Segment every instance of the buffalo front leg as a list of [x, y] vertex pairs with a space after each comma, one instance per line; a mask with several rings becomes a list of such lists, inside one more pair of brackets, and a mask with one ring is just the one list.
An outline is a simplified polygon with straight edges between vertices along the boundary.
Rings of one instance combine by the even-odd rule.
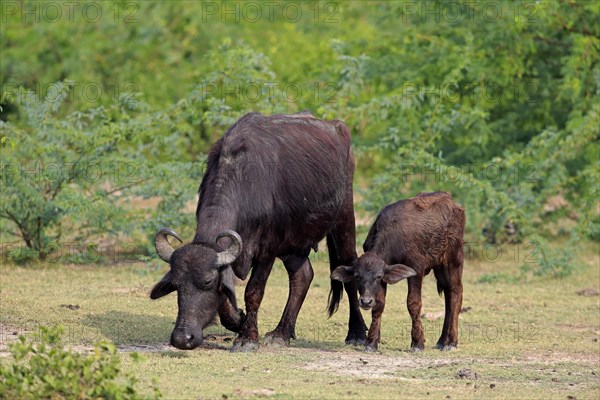
[[425, 338], [424, 337], [421, 320], [421, 309], [422, 305], [421, 294], [423, 276], [418, 275], [408, 278], [408, 284], [407, 307], [412, 320], [411, 341], [411, 349], [414, 351], [419, 351], [424, 349]]
[[245, 297], [246, 317], [240, 328], [238, 336], [235, 340], [231, 350], [232, 352], [240, 351], [244, 352], [253, 351], [258, 349], [258, 312], [264, 293], [267, 280], [272, 268], [274, 260], [260, 262], [253, 266], [251, 276], [245, 290]]
[[384, 311], [386, 290], [385, 287], [383, 289], [378, 291], [375, 297], [375, 305], [372, 310], [372, 321], [368, 332], [366, 345], [365, 346], [365, 351], [369, 352], [373, 352], [377, 350], [380, 339], [381, 319], [383, 311]]
[[265, 340], [266, 344], [281, 346], [289, 345], [290, 338], [295, 339], [295, 326], [296, 320], [309, 288], [314, 275], [312, 265], [307, 257], [292, 256], [288, 256], [282, 258], [289, 277], [289, 295], [281, 320], [275, 329], [267, 334]]
[[236, 308], [226, 298], [221, 304], [218, 309], [218, 313], [220, 320], [221, 324], [227, 329], [233, 332], [239, 333], [240, 330], [245, 318], [245, 315], [243, 311]]

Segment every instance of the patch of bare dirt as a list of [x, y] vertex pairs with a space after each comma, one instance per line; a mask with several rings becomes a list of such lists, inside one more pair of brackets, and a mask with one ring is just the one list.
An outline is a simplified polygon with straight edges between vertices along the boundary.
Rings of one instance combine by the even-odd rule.
[[[8, 344], [16, 342], [21, 335], [30, 337], [31, 335], [37, 333], [33, 330], [27, 329], [12, 324], [0, 323], [0, 357], [6, 357], [10, 355], [8, 348]], [[171, 346], [168, 342], [160, 343], [134, 345], [130, 344], [126, 345], [118, 345], [116, 349], [120, 352], [137, 352], [141, 353], [160, 352], [180, 352], [184, 353], [187, 351], [179, 350]], [[199, 348], [213, 350], [229, 350], [234, 336], [229, 335], [207, 335], [204, 342]], [[65, 347], [69, 348], [78, 353], [87, 353], [93, 351], [94, 347], [92, 344], [74, 344], [66, 342]], [[60, 307], [72, 310], [77, 310], [79, 306], [63, 304]]]
[[[423, 318], [429, 320], [437, 320], [445, 317], [445, 311], [436, 311], [438, 312], [425, 313], [420, 316]], [[460, 313], [464, 313], [468, 312], [473, 308], [469, 306], [461, 308]]]
[[536, 353], [532, 352], [528, 353], [524, 356], [523, 361], [529, 363], [533, 362], [543, 364], [555, 365], [559, 363], [568, 363], [589, 364], [597, 367], [599, 360], [599, 354], [594, 354], [572, 353], [557, 351], [545, 351]]
[[141, 196], [135, 196], [128, 199], [128, 202], [133, 206], [138, 209], [156, 209], [158, 205], [163, 198], [154, 196], [156, 197], [145, 198]]
[[141, 353], [148, 352], [156, 352], [171, 351], [175, 351], [176, 349], [167, 343], [160, 343], [162, 344], [140, 345], [126, 345], [118, 346], [118, 350], [122, 352], [137, 352]]
[[[597, 328], [599, 327], [594, 325], [580, 324], [557, 324], [556, 326], [561, 329], [563, 329], [571, 332], [584, 333], [588, 333], [593, 334], [600, 337], [600, 329]], [[594, 341], [597, 341], [597, 338], [594, 338]]]
[[244, 398], [249, 397], [261, 397], [259, 398], [269, 397], [273, 396], [277, 394], [275, 390], [270, 388], [263, 388], [261, 389], [253, 390], [235, 389], [234, 392], [237, 396]]
[[562, 208], [565, 208], [569, 206], [569, 204], [562, 194], [559, 194], [548, 198], [546, 202], [543, 206], [543, 210], [547, 213], [550, 213]]
[[456, 377], [460, 379], [467, 379], [471, 380], [475, 379], [479, 379], [479, 374], [471, 369], [469, 368], [462, 368], [457, 372]]
[[[503, 361], [492, 359], [452, 359], [454, 358], [435, 360], [417, 357], [411, 354], [405, 356], [388, 356], [380, 354], [337, 352], [330, 352], [314, 350], [312, 352], [321, 353], [319, 358], [301, 366], [308, 370], [323, 371], [332, 375], [351, 376], [362, 379], [397, 378], [406, 374], [397, 372], [418, 368], [434, 368], [452, 365], [458, 365], [467, 363], [475, 365], [492, 364], [497, 366], [512, 367], [519, 365], [526, 369], [526, 365], [537, 364], [555, 365], [559, 363], [567, 363], [588, 364], [595, 369], [599, 359], [597, 354], [591, 354], [587, 355], [578, 353], [552, 352], [531, 353], [526, 356]], [[456, 377], [460, 379], [475, 380], [480, 378], [479, 373], [470, 368], [463, 368], [457, 371]], [[286, 349], [291, 351], [296, 349]]]
[[437, 311], [439, 312], [435, 312], [425, 313], [421, 315], [422, 318], [433, 321], [433, 320], [437, 320], [443, 318], [445, 315], [445, 311]]
[[141, 293], [145, 293], [149, 291], [149, 287], [138, 286], [136, 287], [118, 287], [110, 289], [112, 293], [121, 294], [130, 294]]
[[576, 292], [577, 295], [584, 296], [592, 297], [593, 296], [597, 296], [599, 295], [599, 291], [593, 288], [584, 288], [586, 289], [582, 289]]
[[377, 354], [337, 352], [327, 352], [325, 356], [301, 366], [308, 370], [324, 371], [331, 374], [340, 375], [352, 376], [364, 378], [397, 378], [396, 372], [404, 369], [424, 367], [438, 367], [452, 364], [453, 360], [439, 360], [421, 359], [413, 357], [408, 357], [388, 356]]
[[[10, 324], [0, 323], [0, 357], [5, 357], [10, 355], [8, 348], [8, 344], [16, 342], [21, 335], [26, 336], [36, 333], [34, 331], [25, 329], [22, 327]], [[152, 352], [175, 351], [177, 350], [165, 342], [166, 343], [161, 343], [145, 345], [123, 345], [117, 346], [117, 350], [121, 352]], [[69, 348], [78, 353], [87, 353], [93, 351], [94, 347], [93, 345], [81, 344], [74, 344], [66, 343], [65, 347]], [[215, 343], [208, 343], [203, 347], [208, 348], [225, 348]], [[61, 305], [61, 307], [72, 309], [69, 305]]]

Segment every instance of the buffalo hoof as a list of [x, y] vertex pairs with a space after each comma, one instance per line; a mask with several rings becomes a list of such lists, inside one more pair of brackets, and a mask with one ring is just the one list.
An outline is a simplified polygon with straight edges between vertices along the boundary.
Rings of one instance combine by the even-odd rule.
[[377, 351], [377, 347], [370, 344], [366, 344], [363, 351], [373, 353]]
[[366, 339], [362, 339], [350, 338], [352, 339], [347, 338], [345, 341], [346, 346], [347, 345], [358, 346], [363, 345], [366, 343]]
[[366, 335], [365, 331], [361, 333], [349, 332], [345, 340], [345, 344], [347, 345], [351, 345], [355, 346], [360, 345], [365, 345], [367, 341]]
[[411, 351], [417, 353], [419, 353], [424, 351], [424, 346], [422, 345], [418, 346], [411, 346]]
[[235, 341], [231, 349], [231, 352], [253, 352], [259, 349], [259, 345], [256, 341], [252, 341], [248, 339], [241, 339]]
[[285, 338], [278, 334], [275, 334], [271, 332], [266, 335], [264, 342], [265, 345], [271, 347], [284, 347], [289, 346], [289, 339], [286, 340]]
[[449, 351], [455, 349], [456, 349], [456, 345], [450, 344], [446, 345], [439, 343], [437, 345], [436, 343], [436, 348], [441, 351]]

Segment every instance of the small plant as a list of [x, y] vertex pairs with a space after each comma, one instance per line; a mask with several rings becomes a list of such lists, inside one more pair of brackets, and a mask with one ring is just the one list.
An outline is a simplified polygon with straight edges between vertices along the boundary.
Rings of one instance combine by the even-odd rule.
[[[114, 345], [106, 342], [97, 343], [92, 354], [81, 354], [64, 348], [61, 338], [63, 333], [63, 327], [46, 328], [42, 326], [38, 344], [21, 336], [19, 341], [8, 345], [14, 362], [12, 364], [4, 363], [0, 367], [0, 399], [37, 399], [41, 398], [54, 399], [124, 399], [161, 398], [160, 392], [154, 386], [152, 396], [138, 393], [137, 380], [133, 375], [122, 373], [118, 354]], [[138, 353], [131, 353], [132, 359], [137, 362], [139, 358]]]
[[477, 281], [477, 283], [486, 284], [505, 283], [509, 283], [513, 284], [517, 282], [520, 278], [507, 273], [500, 272], [500, 273], [485, 274], [480, 277]]
[[[583, 268], [581, 263], [574, 259], [573, 254], [578, 254], [578, 243], [580, 236], [574, 233], [570, 241], [556, 249], [547, 244], [535, 246], [539, 249], [539, 254], [537, 257], [537, 266], [534, 268], [528, 265], [521, 266], [522, 274], [532, 271], [534, 276], [557, 278], [564, 278]], [[536, 238], [536, 243], [543, 243], [543, 238]]]

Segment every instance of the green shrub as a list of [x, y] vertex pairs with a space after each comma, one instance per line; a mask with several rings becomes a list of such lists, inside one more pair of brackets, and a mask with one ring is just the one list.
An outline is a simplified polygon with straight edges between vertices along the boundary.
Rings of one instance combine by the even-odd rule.
[[[160, 393], [155, 386], [151, 395], [140, 394], [136, 377], [122, 372], [119, 357], [113, 344], [105, 342], [97, 343], [92, 354], [87, 355], [65, 349], [61, 339], [63, 331], [62, 327], [47, 328], [41, 327], [39, 341], [36, 343], [21, 336], [19, 341], [8, 345], [13, 359], [13, 364], [3, 363], [0, 367], [0, 399], [36, 399], [40, 398], [55, 399], [125, 399], [162, 398]], [[136, 362], [140, 357], [135, 353], [131, 353], [132, 359]]]
[[[350, 128], [357, 158], [356, 188], [362, 199], [355, 206], [374, 215], [385, 205], [423, 191], [449, 191], [466, 210], [468, 241], [508, 242], [531, 241], [535, 234], [547, 238], [549, 225], [566, 231], [565, 218], [576, 221], [571, 244], [585, 238], [600, 240], [598, 138], [600, 134], [600, 27], [597, 23], [600, 8], [592, 1], [503, 2], [458, 0], [450, 9], [443, 0], [417, 0], [409, 8], [405, 2], [376, 2], [373, 8], [358, 2], [307, 2], [299, 21], [278, 17], [231, 23], [216, 15], [207, 18], [202, 2], [137, 2], [134, 22], [104, 18], [92, 25], [84, 19], [25, 23], [18, 12], [5, 17], [0, 43], [7, 62], [0, 65], [0, 150], [2, 173], [0, 196], [0, 242], [25, 244], [26, 250], [5, 252], [10, 260], [22, 263], [51, 256], [52, 243], [110, 236], [129, 239], [143, 249], [142, 256], [154, 255], [150, 237], [160, 225], [173, 226], [185, 239], [192, 235], [195, 222], [191, 207], [201, 178], [206, 151], [244, 112], [281, 113], [308, 109], [321, 118], [343, 120]], [[565, 247], [560, 254], [546, 249], [542, 240], [539, 270], [529, 270], [536, 275], [565, 276], [572, 272], [576, 253]], [[159, 204], [143, 210], [134, 206], [138, 199], [155, 199]], [[84, 88], [98, 85], [102, 90], [98, 99], [90, 98]], [[559, 196], [565, 205], [551, 211], [546, 205]], [[129, 2], [120, 2], [121, 17], [131, 11]], [[485, 13], [489, 4], [498, 12], [497, 18]], [[459, 15], [450, 17], [442, 11], [459, 8]], [[114, 167], [132, 166], [123, 170], [115, 180]], [[56, 165], [69, 172], [56, 177]], [[106, 173], [94, 180], [96, 169]], [[507, 236], [506, 225], [516, 231]]]

